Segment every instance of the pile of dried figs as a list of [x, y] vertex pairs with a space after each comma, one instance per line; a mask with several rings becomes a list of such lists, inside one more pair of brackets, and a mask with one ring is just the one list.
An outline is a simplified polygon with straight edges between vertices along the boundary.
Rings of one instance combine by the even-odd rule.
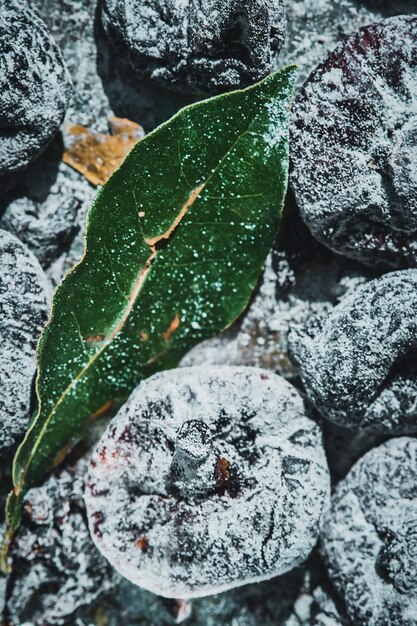
[[[0, 528], [4, 528], [4, 506], [11, 484], [12, 458], [26, 431], [35, 407], [36, 344], [49, 315], [53, 290], [83, 255], [86, 213], [98, 186], [100, 162], [90, 165], [95, 146], [104, 144], [109, 155], [150, 131], [184, 106], [206, 97], [249, 86], [278, 68], [295, 62], [299, 68], [290, 121], [290, 177], [283, 218], [262, 277], [244, 314], [222, 334], [194, 346], [177, 366], [143, 380], [111, 420], [98, 420], [89, 436], [58, 463], [44, 483], [29, 490], [23, 501], [22, 522], [10, 545], [11, 572], [0, 576], [0, 624], [13, 626], [417, 626], [417, 4], [405, 0], [0, 0]], [[73, 167], [80, 153], [70, 152], [80, 135], [86, 138], [83, 167]], [[118, 135], [116, 118], [126, 118]]]

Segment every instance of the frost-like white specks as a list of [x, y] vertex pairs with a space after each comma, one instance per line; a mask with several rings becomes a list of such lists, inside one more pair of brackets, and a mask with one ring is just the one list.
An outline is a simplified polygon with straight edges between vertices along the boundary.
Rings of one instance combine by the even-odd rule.
[[35, 348], [42, 326], [46, 322], [49, 297], [49, 290], [46, 278], [38, 262], [31, 252], [13, 235], [0, 230], [0, 450], [14, 445], [23, 435], [30, 416], [32, 387], [36, 367]]
[[2, 174], [24, 168], [36, 157], [55, 134], [63, 120], [71, 89], [70, 79], [59, 50], [37, 13], [17, 0], [2, 0], [0, 16], [0, 173]]
[[102, 18], [105, 29], [124, 55], [130, 54], [133, 67], [142, 76], [184, 91], [211, 92], [239, 87], [249, 84], [265, 76], [272, 69], [277, 53], [283, 44], [286, 28], [284, 4], [282, 0], [247, 0], [237, 3], [233, 0], [161, 0], [150, 3], [145, 0], [107, 0], [103, 3]]
[[416, 231], [417, 168], [414, 156], [417, 139], [417, 73], [414, 61], [417, 51], [417, 17], [400, 16], [363, 28], [342, 42], [311, 75], [296, 100], [293, 130], [293, 164], [292, 183], [302, 215], [315, 236], [335, 251], [370, 264], [388, 267], [408, 267], [417, 265]]
[[9, 579], [7, 604], [8, 614], [13, 625], [26, 623], [30, 626], [61, 625], [72, 623], [68, 620], [80, 606], [89, 605], [102, 593], [114, 587], [120, 578], [92, 544], [87, 524], [83, 498], [83, 477], [86, 466], [85, 460], [80, 460], [75, 467], [69, 467], [53, 475], [41, 486], [30, 490], [24, 501], [22, 522], [11, 549], [13, 560], [13, 575]]
[[207, 595], [251, 582], [267, 579], [289, 570], [306, 558], [315, 543], [328, 495], [328, 472], [321, 441], [320, 427], [308, 416], [308, 410], [297, 390], [280, 377], [255, 368], [181, 368], [155, 375], [137, 388], [103, 435], [91, 459], [87, 483], [86, 500], [91, 533], [97, 546], [122, 575], [144, 588], [167, 597], [189, 598]]
[[368, 452], [353, 468], [337, 488], [333, 497], [331, 509], [326, 517], [322, 535], [322, 551], [330, 577], [344, 601], [352, 622], [358, 626], [396, 626], [400, 624], [411, 626], [415, 623], [417, 604], [417, 439], [405, 437], [391, 440]]
[[417, 343], [417, 270], [404, 270], [387, 274], [359, 288], [334, 308], [318, 328], [312, 327], [290, 334], [290, 347], [308, 394], [323, 416], [342, 425], [355, 429], [367, 428], [388, 433], [415, 430], [417, 426], [417, 373], [414, 356]]

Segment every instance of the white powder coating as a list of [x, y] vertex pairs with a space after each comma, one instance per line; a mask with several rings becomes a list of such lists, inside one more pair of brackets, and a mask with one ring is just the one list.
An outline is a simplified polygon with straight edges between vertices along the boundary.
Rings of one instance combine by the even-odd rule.
[[64, 117], [71, 89], [70, 79], [58, 48], [37, 13], [24, 6], [17, 0], [2, 0], [0, 15], [0, 174], [22, 169], [39, 154], [57, 131]]
[[277, 60], [277, 68], [287, 63], [298, 63], [298, 81], [301, 86], [309, 75], [336, 45], [346, 37], [360, 28], [394, 15], [414, 14], [416, 9], [414, 0], [292, 0], [286, 5], [287, 23], [287, 36]]
[[290, 336], [290, 346], [292, 354], [299, 367], [301, 377], [308, 395], [322, 415], [335, 422], [353, 429], [365, 428], [385, 432], [409, 432], [417, 428], [417, 373], [414, 356], [417, 345], [417, 270], [404, 270], [386, 274], [362, 287], [339, 304], [324, 321], [321, 329], [292, 332]]
[[22, 176], [9, 198], [7, 206], [0, 218], [0, 227], [16, 235], [37, 257], [44, 269], [48, 269], [58, 257], [67, 253], [75, 234], [80, 230], [78, 216], [83, 213], [84, 222], [86, 209], [90, 205], [95, 191], [83, 176], [70, 168], [60, 160], [60, 154], [57, 146], [51, 145]]
[[[108, 118], [113, 112], [107, 95], [108, 85], [100, 76], [101, 68], [99, 59], [101, 42], [97, 39], [97, 0], [32, 0], [28, 0], [31, 7], [38, 10], [49, 31], [59, 46], [73, 83], [73, 90], [72, 97], [67, 110], [66, 121], [72, 124], [80, 124], [101, 132], [108, 132]], [[64, 133], [64, 139], [66, 144], [73, 140], [73, 136], [66, 137], [66, 124], [62, 129]], [[126, 88], [118, 84], [122, 97], [126, 97]], [[115, 64], [113, 59], [113, 70]]]
[[161, 83], [170, 88], [200, 93], [209, 93], [246, 85], [260, 79], [270, 72], [284, 40], [286, 27], [284, 3], [280, 0], [160, 0], [149, 3], [145, 0], [105, 0], [103, 4], [102, 19], [104, 27], [112, 39], [131, 54], [132, 65], [139, 75]]
[[[85, 201], [81, 206], [77, 214], [75, 225], [77, 231], [67, 250], [54, 260], [52, 264], [48, 268], [46, 272], [48, 278], [54, 287], [57, 287], [68, 272], [72, 268], [82, 259], [85, 251], [85, 240], [86, 218], [91, 202]], [[93, 191], [92, 196], [95, 195]]]
[[[322, 515], [327, 505], [329, 481], [319, 426], [308, 416], [308, 410], [298, 391], [282, 378], [255, 368], [219, 367], [196, 367], [175, 370], [157, 374], [139, 385], [103, 435], [91, 458], [85, 496], [92, 537], [98, 547], [119, 573], [143, 588], [166, 597], [188, 598], [209, 595], [251, 582], [267, 579], [290, 570], [307, 557], [316, 541]], [[207, 454], [189, 455], [177, 437], [189, 428], [201, 431], [201, 438], [209, 447]]]
[[51, 476], [42, 486], [31, 489], [24, 499], [22, 523], [12, 545], [13, 571], [8, 584], [7, 605], [11, 625], [16, 626], [24, 623], [30, 626], [59, 626], [70, 623], [69, 619], [80, 606], [91, 603], [102, 593], [114, 587], [119, 580], [118, 576], [92, 543], [88, 528], [83, 497], [83, 477], [86, 467], [85, 461], [81, 459], [75, 467], [71, 467]]
[[332, 499], [332, 507], [327, 516], [322, 533], [322, 553], [331, 579], [344, 601], [350, 618], [356, 626], [415, 626], [417, 611], [417, 439], [404, 437], [391, 440], [367, 453], [353, 468], [337, 488]]
[[[281, 66], [285, 63], [297, 63], [299, 68], [298, 79], [300, 86], [310, 73], [337, 44], [347, 36], [360, 28], [380, 18], [379, 11], [372, 10], [366, 0], [292, 0], [287, 3], [287, 26], [288, 32], [282, 49], [277, 60], [277, 66]], [[398, 1], [392, 4], [398, 5]]]
[[417, 17], [400, 16], [362, 29], [342, 42], [313, 73], [296, 99], [292, 139], [293, 170], [291, 181], [303, 217], [317, 239], [337, 252], [370, 264], [388, 267], [411, 267], [417, 263], [417, 215], [415, 209], [417, 197], [417, 73], [415, 62], [417, 51]]
[[24, 433], [30, 417], [32, 386], [36, 368], [35, 349], [41, 329], [47, 318], [49, 290], [46, 278], [36, 258], [16, 237], [0, 229], [0, 450], [14, 445]]
[[[133, 76], [131, 68], [122, 62], [127, 52], [121, 53], [112, 46], [100, 27], [98, 16], [98, 0], [29, 0], [30, 6], [36, 8], [59, 46], [73, 82], [73, 96], [68, 106], [66, 119], [70, 124], [78, 123], [100, 132], [108, 133], [108, 116], [115, 115], [136, 121], [148, 129], [153, 128], [173, 115], [180, 108], [191, 101], [192, 97], [172, 92], [145, 81], [140, 81], [137, 76]], [[62, 129], [66, 146], [74, 137], [67, 135], [65, 125]]]

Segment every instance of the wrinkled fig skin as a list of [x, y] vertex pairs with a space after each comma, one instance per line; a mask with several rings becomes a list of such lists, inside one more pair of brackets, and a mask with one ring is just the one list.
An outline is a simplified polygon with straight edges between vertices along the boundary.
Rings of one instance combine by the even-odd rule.
[[71, 467], [51, 476], [42, 486], [32, 489], [25, 498], [23, 520], [12, 546], [13, 570], [8, 584], [7, 615], [11, 626], [27, 623], [33, 626], [59, 626], [69, 623], [69, 619], [80, 606], [90, 604], [103, 592], [115, 586], [119, 578], [112, 568], [96, 549], [89, 534], [83, 498], [85, 463], [82, 459], [75, 467]]
[[70, 79], [59, 50], [37, 13], [24, 6], [24, 2], [17, 0], [2, 0], [0, 12], [0, 175], [25, 168], [45, 147], [56, 133], [64, 117], [71, 89]]
[[337, 305], [311, 337], [305, 332], [293, 331], [290, 336], [290, 347], [293, 359], [299, 367], [301, 377], [308, 395], [322, 415], [335, 423], [353, 429], [365, 429], [388, 433], [416, 432], [417, 428], [417, 369], [415, 363], [417, 344], [417, 270], [411, 269], [387, 274], [366, 284]]
[[91, 458], [85, 495], [90, 528], [94, 542], [118, 572], [139, 586], [165, 597], [178, 598], [201, 597], [285, 573], [307, 558], [316, 541], [323, 512], [327, 505], [329, 480], [319, 426], [309, 416], [309, 411], [298, 391], [282, 378], [259, 369], [223, 366], [183, 368], [154, 375], [137, 388], [104, 433]]
[[417, 611], [417, 439], [404, 437], [391, 440], [368, 452], [353, 468], [336, 489], [322, 533], [322, 553], [331, 579], [345, 603], [350, 618], [355, 626], [415, 626]]
[[30, 416], [32, 388], [36, 367], [35, 349], [40, 332], [47, 318], [49, 298], [49, 290], [46, 278], [36, 258], [16, 237], [0, 229], [0, 454], [4, 455], [5, 449], [15, 445], [24, 433]]
[[417, 265], [417, 95], [417, 16], [400, 16], [363, 28], [343, 41], [310, 76], [296, 99], [292, 141], [292, 184], [303, 218], [317, 239], [335, 251], [370, 265], [388, 268], [413, 267]]
[[119, 46], [120, 54], [130, 52], [132, 65], [142, 78], [149, 78], [167, 87], [186, 92], [205, 93], [219, 92], [248, 85], [267, 75], [273, 67], [276, 56], [284, 41], [286, 29], [285, 10], [283, 0], [181, 0], [156, 0], [150, 3], [145, 0], [103, 0], [102, 23], [109, 36]]

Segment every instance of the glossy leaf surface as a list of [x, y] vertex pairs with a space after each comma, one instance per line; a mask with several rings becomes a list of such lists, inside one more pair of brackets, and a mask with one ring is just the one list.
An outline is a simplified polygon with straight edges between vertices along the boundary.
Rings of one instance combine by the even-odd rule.
[[183, 354], [195, 344], [229, 326], [243, 310], [257, 281], [277, 230], [287, 184], [288, 158], [288, 110], [294, 82], [295, 68], [289, 67], [273, 74], [252, 87], [201, 102], [184, 109], [137, 144], [117, 171], [102, 188], [88, 215], [85, 257], [56, 290], [50, 320], [39, 343], [37, 389], [39, 409], [16, 456], [14, 466], [14, 494], [9, 498], [8, 511], [9, 536], [19, 523], [21, 498], [28, 488], [39, 482], [82, 435], [92, 419], [128, 396], [140, 380], [158, 370], [175, 366]]

